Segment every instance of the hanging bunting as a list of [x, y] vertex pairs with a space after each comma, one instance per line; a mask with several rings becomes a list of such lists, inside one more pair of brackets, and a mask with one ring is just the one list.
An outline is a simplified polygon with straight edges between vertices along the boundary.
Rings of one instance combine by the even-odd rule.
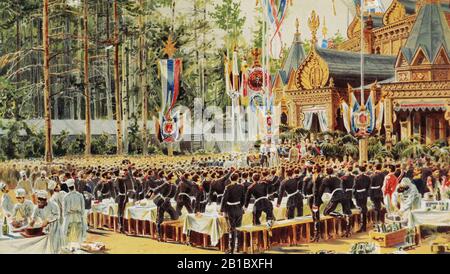
[[269, 51], [272, 57], [277, 58], [280, 56], [282, 50], [280, 47], [280, 51], [276, 53], [273, 53], [273, 43], [275, 38], [278, 37], [280, 45], [282, 45], [282, 38], [280, 30], [285, 18], [287, 11], [287, 0], [263, 0], [263, 6], [266, 12], [266, 16], [273, 32], [270, 39], [269, 46]]

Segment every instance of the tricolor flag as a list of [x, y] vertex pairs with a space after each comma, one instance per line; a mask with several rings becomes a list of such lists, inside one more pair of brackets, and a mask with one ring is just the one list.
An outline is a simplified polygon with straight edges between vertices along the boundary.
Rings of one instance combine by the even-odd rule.
[[167, 116], [173, 108], [177, 100], [179, 93], [179, 88], [180, 78], [182, 67], [182, 63], [181, 59], [161, 59], [159, 65], [160, 65], [162, 90], [161, 96], [162, 100], [161, 111], [162, 115]]
[[182, 126], [179, 125], [180, 119], [178, 113], [174, 114], [172, 112], [179, 94], [181, 70], [182, 70], [182, 63], [181, 59], [163, 59], [159, 61], [159, 65], [161, 74], [161, 105], [160, 118], [157, 122], [157, 130], [160, 134], [158, 139], [164, 142], [170, 143], [178, 140]]

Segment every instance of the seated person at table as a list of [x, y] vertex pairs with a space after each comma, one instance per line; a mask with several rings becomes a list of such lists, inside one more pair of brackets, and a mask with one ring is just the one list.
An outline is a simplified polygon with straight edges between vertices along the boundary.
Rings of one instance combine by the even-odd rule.
[[13, 209], [11, 217], [13, 218], [13, 225], [17, 228], [25, 226], [30, 222], [35, 205], [30, 201], [32, 200], [25, 199], [26, 193], [25, 189], [20, 188], [15, 190], [16, 196], [18, 203], [14, 205], [14, 209]]

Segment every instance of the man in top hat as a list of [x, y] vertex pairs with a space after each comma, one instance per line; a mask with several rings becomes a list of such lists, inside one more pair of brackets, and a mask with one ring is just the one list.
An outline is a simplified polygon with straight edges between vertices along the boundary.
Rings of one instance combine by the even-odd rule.
[[0, 181], [0, 191], [2, 194], [1, 202], [0, 204], [4, 215], [8, 217], [11, 216], [14, 206], [14, 205], [12, 202], [11, 198], [8, 193], [9, 193], [9, 188], [5, 182]]
[[75, 181], [72, 179], [68, 179], [66, 183], [69, 189], [69, 193], [67, 193], [63, 199], [64, 224], [63, 233], [67, 243], [74, 242], [81, 244], [84, 240], [86, 236], [87, 229], [87, 225], [85, 217], [85, 200], [82, 194], [75, 190]]
[[14, 206], [11, 216], [13, 219], [13, 221], [17, 223], [21, 227], [28, 225], [31, 220], [35, 205], [29, 200], [25, 198], [26, 194], [26, 192], [23, 188], [19, 188], [15, 190], [15, 191], [17, 203]]
[[243, 185], [238, 183], [239, 176], [235, 172], [230, 177], [230, 182], [225, 188], [224, 194], [222, 199], [221, 204], [220, 212], [225, 215], [225, 217], [228, 221], [230, 233], [229, 234], [229, 249], [227, 253], [233, 254], [237, 250], [238, 244], [238, 234], [236, 228], [241, 226], [242, 222], [242, 217], [244, 212], [243, 208], [245, 201], [245, 189]]
[[32, 220], [30, 223], [30, 227], [34, 227], [34, 225], [40, 220], [40, 226], [44, 228], [44, 232], [48, 235], [48, 244], [49, 252], [54, 254], [60, 253], [61, 249], [64, 244], [64, 240], [62, 236], [61, 226], [59, 221], [60, 215], [59, 209], [55, 202], [48, 201], [48, 192], [44, 190], [40, 190], [36, 192], [37, 200], [37, 205], [34, 209], [32, 216]]

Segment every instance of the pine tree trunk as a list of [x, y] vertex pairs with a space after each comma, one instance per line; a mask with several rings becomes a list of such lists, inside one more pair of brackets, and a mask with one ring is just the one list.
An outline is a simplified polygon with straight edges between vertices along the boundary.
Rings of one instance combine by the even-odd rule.
[[[114, 119], [113, 118], [112, 101], [111, 79], [110, 72], [111, 72], [110, 65], [110, 57], [109, 50], [106, 50], [106, 93], [107, 115], [107, 119], [110, 120]], [[106, 33], [107, 41], [109, 41], [110, 37], [110, 17], [109, 13], [110, 9], [109, 1], [107, 1], [106, 6]]]
[[129, 148], [128, 139], [128, 119], [129, 121], [128, 98], [129, 94], [128, 93], [129, 89], [128, 82], [129, 81], [128, 74], [128, 65], [129, 67], [128, 58], [128, 43], [129, 43], [128, 39], [127, 34], [125, 34], [123, 43], [122, 48], [122, 92], [123, 114], [123, 143], [124, 145], [123, 150], [124, 154], [128, 154], [128, 146]]
[[[145, 56], [146, 56], [145, 52], [144, 43], [144, 25], [142, 13], [139, 17], [139, 26], [140, 30], [139, 45], [139, 72], [140, 90], [142, 101], [142, 129], [143, 151], [143, 155], [147, 155], [148, 151], [148, 135], [147, 131], [148, 109], [147, 86], [145, 74], [145, 70], [146, 66], [145, 62], [146, 60]], [[139, 0], [141, 6], [141, 10], [143, 13], [144, 8], [143, 4], [143, 0]]]
[[45, 162], [52, 162], [52, 133], [51, 121], [50, 88], [49, 62], [49, 58], [48, 29], [48, 0], [43, 0], [43, 38], [44, 60], [44, 101], [45, 123]]
[[84, 13], [83, 17], [84, 17], [83, 21], [84, 29], [84, 70], [84, 85], [85, 107], [85, 148], [85, 155], [91, 155], [91, 112], [90, 101], [89, 78], [89, 55], [88, 51], [89, 49], [88, 42], [89, 44], [88, 37], [88, 7], [87, 0], [84, 0]]
[[122, 117], [121, 119], [122, 108], [120, 88], [119, 61], [119, 24], [118, 9], [118, 5], [117, 0], [114, 0], [114, 44], [115, 50], [114, 55], [114, 61], [115, 83], [115, 88], [116, 110], [116, 124], [117, 154], [119, 155], [123, 154], [122, 130]]

